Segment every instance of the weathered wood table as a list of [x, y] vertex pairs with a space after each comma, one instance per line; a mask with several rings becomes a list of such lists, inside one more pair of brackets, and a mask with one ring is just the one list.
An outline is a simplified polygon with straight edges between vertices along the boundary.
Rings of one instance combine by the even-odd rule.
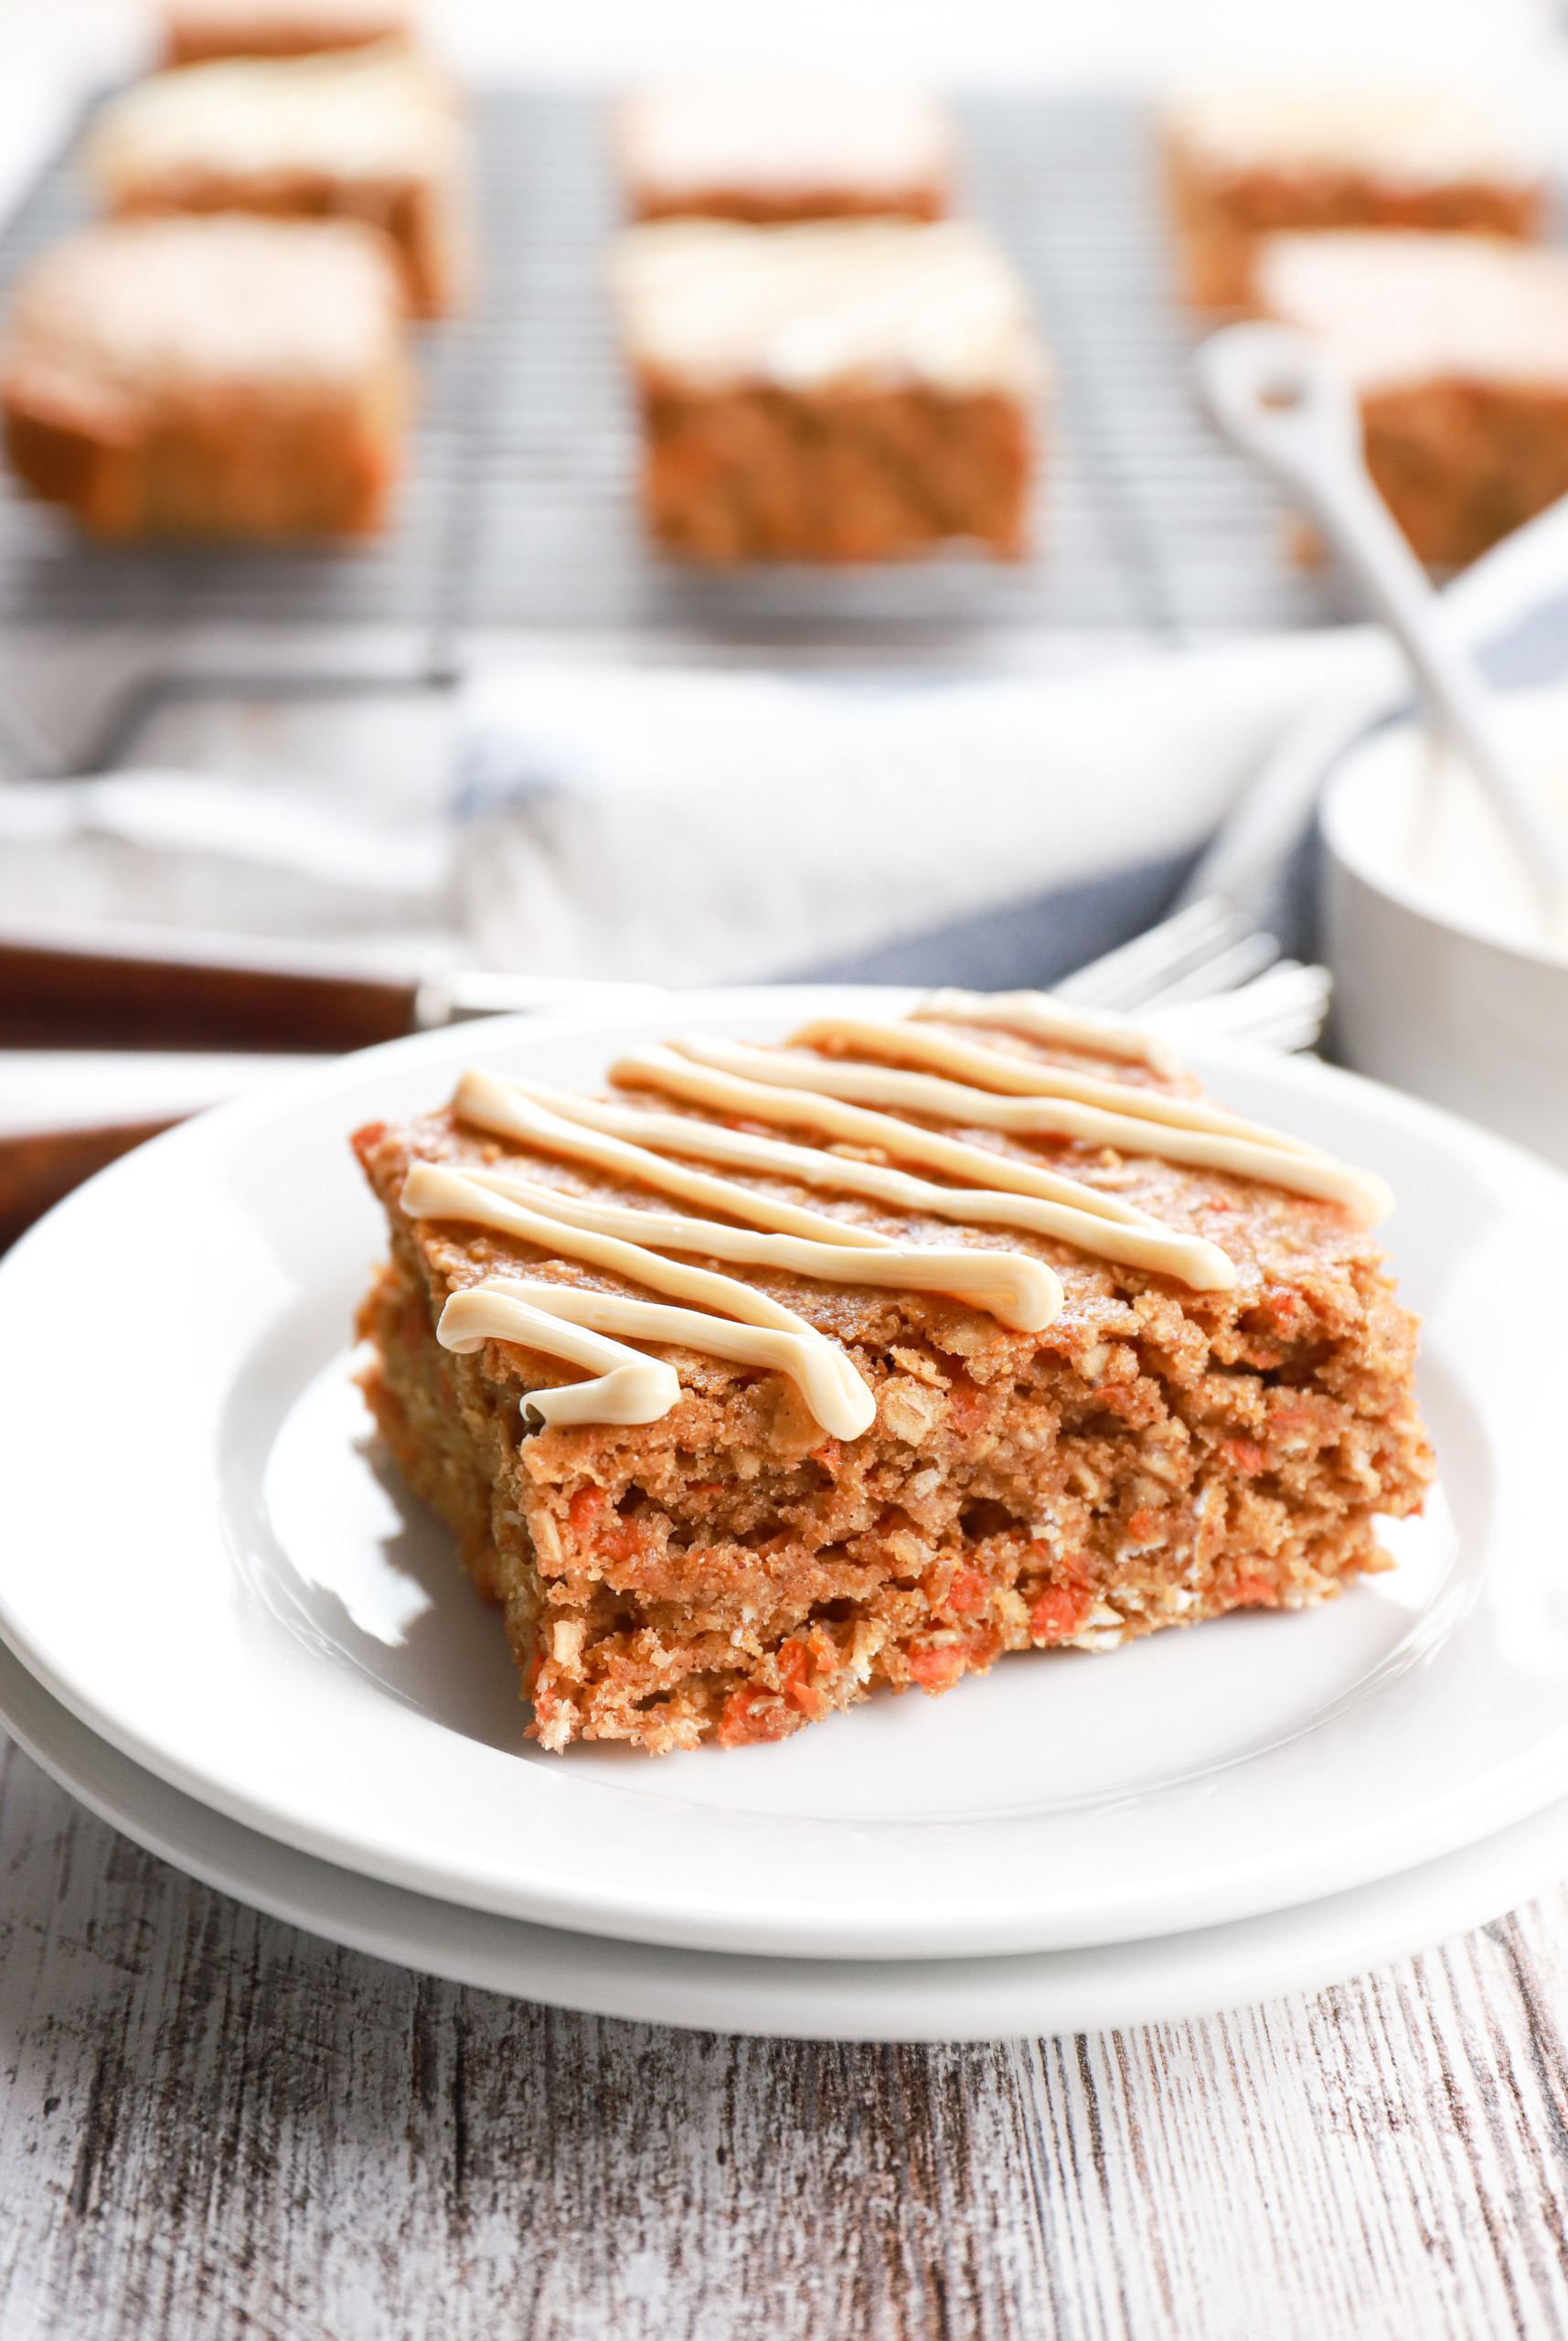
[[1167, 2341], [1478, 2341], [1568, 2332], [1568, 1890], [1449, 1948], [1318, 1996], [1148, 2032], [947, 2049], [768, 2043], [594, 2020], [422, 1979], [303, 1936], [188, 1880], [85, 1813], [13, 1748], [0, 1743], [0, 2330], [5, 2341], [305, 2336], [566, 2341], [906, 2341], [906, 2336]]

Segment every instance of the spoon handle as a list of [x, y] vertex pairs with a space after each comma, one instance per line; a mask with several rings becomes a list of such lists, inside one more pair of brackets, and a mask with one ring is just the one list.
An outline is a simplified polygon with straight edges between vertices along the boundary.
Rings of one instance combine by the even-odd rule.
[[1378, 493], [1364, 465], [1359, 409], [1349, 381], [1317, 344], [1289, 328], [1260, 323], [1231, 326], [1210, 337], [1197, 352], [1198, 377], [1213, 413], [1232, 438], [1270, 469], [1310, 514], [1381, 619], [1397, 638], [1429, 703], [1479, 778], [1531, 878], [1554, 935], [1568, 935], [1568, 838], [1542, 806], [1500, 732], [1494, 698], [1468, 649], [1450, 628], [1422, 567]]

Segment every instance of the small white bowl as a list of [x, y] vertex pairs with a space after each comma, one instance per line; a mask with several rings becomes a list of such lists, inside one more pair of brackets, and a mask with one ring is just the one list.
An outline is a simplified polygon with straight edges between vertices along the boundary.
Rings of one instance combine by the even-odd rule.
[[[1568, 946], [1546, 937], [1527, 877], [1473, 779], [1424, 726], [1405, 722], [1374, 732], [1346, 756], [1328, 785], [1323, 804], [1327, 951], [1335, 979], [1335, 1053], [1352, 1068], [1445, 1106], [1568, 1167]], [[1504, 720], [1557, 813], [1568, 823], [1568, 686], [1513, 693], [1504, 703]]]

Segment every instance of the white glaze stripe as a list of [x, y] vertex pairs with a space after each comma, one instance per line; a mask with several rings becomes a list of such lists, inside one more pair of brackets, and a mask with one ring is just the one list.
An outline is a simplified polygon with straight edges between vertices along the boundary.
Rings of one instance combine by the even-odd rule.
[[[836, 1137], [915, 1155], [912, 1136], [929, 1141], [930, 1135], [881, 1111], [866, 1112], [858, 1125], [847, 1119], [865, 1106], [894, 1108], [1019, 1136], [1055, 1137], [1234, 1174], [1350, 1207], [1366, 1224], [1374, 1224], [1392, 1208], [1392, 1192], [1378, 1175], [1313, 1157], [1207, 1132], [1179, 1129], [1062, 1101], [1008, 1098], [923, 1074], [827, 1063], [695, 1036], [624, 1056], [612, 1069], [612, 1078], [627, 1085], [647, 1085], [739, 1114], [829, 1130]], [[694, 1067], [704, 1067], [705, 1089], [691, 1085]]]
[[886, 1240], [867, 1229], [770, 1197], [738, 1183], [668, 1163], [645, 1146], [627, 1141], [630, 1131], [661, 1144], [660, 1127], [675, 1118], [640, 1114], [468, 1067], [461, 1076], [453, 1104], [459, 1118], [501, 1135], [517, 1138], [545, 1153], [589, 1162], [596, 1168], [782, 1233], [795, 1234], [817, 1241], [873, 1247]]
[[[415, 1164], [404, 1184], [401, 1207], [411, 1216], [424, 1218], [481, 1218], [551, 1253], [562, 1254], [716, 1314], [691, 1314], [691, 1324], [718, 1328], [729, 1318], [772, 1330], [824, 1349], [827, 1371], [840, 1385], [852, 1410], [869, 1393], [847, 1352], [793, 1311], [745, 1282], [665, 1258], [638, 1245], [581, 1228], [476, 1189], [462, 1172], [434, 1164]], [[811, 1376], [811, 1390], [820, 1386], [820, 1373]], [[701, 1348], [706, 1344], [693, 1338], [688, 1345]]]
[[[941, 1210], [928, 1196], [951, 1200], [954, 1191], [826, 1151], [676, 1116], [642, 1111], [517, 1081], [505, 1085], [563, 1118], [627, 1138], [630, 1150], [665, 1149], [819, 1186], [882, 1196], [904, 1208]], [[1008, 1175], [995, 1183], [1011, 1189], [1016, 1172], [1018, 1192], [1060, 1203], [1080, 1219], [1104, 1219], [1157, 1232], [1162, 1224], [1140, 1208], [1082, 1181], [973, 1148], [964, 1148], [965, 1170], [987, 1175], [999, 1163]], [[739, 1203], [720, 1205], [743, 1216], [800, 1210], [728, 1181], [704, 1180], [705, 1188], [723, 1188], [749, 1202], [752, 1209], [741, 1213]], [[841, 1241], [861, 1241], [865, 1232], [821, 1215], [824, 1224], [838, 1227]], [[454, 1102], [466, 1118], [484, 1119], [482, 1115], [467, 1115], [464, 1103], [470, 1080], [494, 1077], [464, 1074]], [[901, 1180], [907, 1184], [896, 1193], [889, 1184], [865, 1184], [861, 1174], [869, 1169], [879, 1181]], [[816, 1222], [819, 1215], [806, 1212], [798, 1215]]]
[[[492, 1195], [487, 1223], [524, 1240], [677, 1298], [751, 1322], [819, 1339], [806, 1321], [748, 1284], [702, 1269], [667, 1260], [641, 1245], [571, 1225], [562, 1220]], [[469, 1219], [483, 1195], [462, 1172], [438, 1164], [420, 1163], [411, 1168], [400, 1201], [411, 1218]]]
[[837, 1061], [840, 1052], [901, 1065], [911, 1064], [986, 1090], [1024, 1096], [1061, 1098], [1169, 1127], [1232, 1137], [1324, 1160], [1331, 1160], [1324, 1150], [1201, 1101], [1074, 1072], [1053, 1064], [1011, 1055], [942, 1032], [914, 1029], [910, 1023], [836, 1017], [816, 1019], [791, 1035], [786, 1046], [823, 1051]]
[[643, 1424], [661, 1418], [679, 1402], [680, 1385], [673, 1367], [585, 1328], [574, 1327], [533, 1302], [533, 1297], [552, 1288], [529, 1282], [493, 1279], [452, 1295], [437, 1325], [437, 1340], [456, 1353], [473, 1353], [492, 1339], [510, 1342], [589, 1368], [593, 1378], [529, 1394], [523, 1403], [524, 1415], [553, 1427], [587, 1423]]
[[[988, 1249], [910, 1245], [880, 1237], [874, 1249], [817, 1244], [733, 1227], [677, 1213], [647, 1211], [566, 1195], [513, 1174], [421, 1164], [413, 1168], [402, 1192], [402, 1207], [411, 1217], [467, 1219], [539, 1242], [525, 1222], [533, 1218], [625, 1240], [628, 1248], [683, 1252], [785, 1271], [814, 1279], [944, 1294], [987, 1311], [1013, 1331], [1040, 1331], [1055, 1320], [1064, 1301], [1061, 1282], [1047, 1266], [1022, 1254]], [[659, 1288], [662, 1277], [639, 1267], [635, 1280]], [[745, 1297], [753, 1288], [731, 1279], [717, 1278]], [[740, 1299], [723, 1304], [732, 1315], [749, 1314]], [[554, 1249], [572, 1248], [557, 1237]], [[672, 1280], [664, 1288], [683, 1289]]]
[[[870, 1390], [851, 1366], [848, 1378], [838, 1369], [847, 1360], [837, 1347], [812, 1332], [803, 1335], [760, 1325], [736, 1323], [677, 1307], [542, 1281], [494, 1277], [467, 1290], [474, 1295], [517, 1299], [548, 1320], [556, 1318], [599, 1333], [666, 1342], [785, 1374], [795, 1384], [814, 1418], [829, 1435], [847, 1440], [859, 1437], [875, 1418], [875, 1402]], [[488, 1338], [517, 1341], [522, 1346], [551, 1350], [548, 1336], [531, 1340], [528, 1332], [490, 1331], [457, 1308], [468, 1296], [460, 1292], [448, 1300], [436, 1331], [445, 1347], [476, 1349]], [[551, 1393], [530, 1394], [526, 1403], [540, 1410]], [[604, 1420], [601, 1412], [575, 1416], [577, 1420]]]
[[[656, 1147], [791, 1181], [861, 1195], [898, 1210], [971, 1224], [1013, 1227], [1068, 1244], [1091, 1255], [1174, 1277], [1197, 1291], [1231, 1289], [1237, 1280], [1234, 1267], [1221, 1248], [1199, 1237], [1176, 1234], [1131, 1204], [1040, 1168], [900, 1124], [907, 1154], [953, 1174], [986, 1184], [944, 1188], [885, 1164], [864, 1162], [683, 1116], [647, 1113], [470, 1069], [460, 1082], [453, 1106], [462, 1118], [548, 1151], [569, 1156], [762, 1223], [789, 1213], [847, 1242], [866, 1240], [869, 1233], [786, 1204], [734, 1182], [686, 1172], [647, 1149]], [[648, 1144], [617, 1143], [635, 1133]]]
[[1179, 1055], [1166, 1039], [1114, 1015], [1072, 1008], [1038, 990], [985, 994], [948, 989], [928, 994], [910, 1013], [912, 1021], [932, 1021], [1008, 1031], [1049, 1043], [1062, 1043], [1125, 1061], [1144, 1064], [1168, 1078], [1181, 1072]]

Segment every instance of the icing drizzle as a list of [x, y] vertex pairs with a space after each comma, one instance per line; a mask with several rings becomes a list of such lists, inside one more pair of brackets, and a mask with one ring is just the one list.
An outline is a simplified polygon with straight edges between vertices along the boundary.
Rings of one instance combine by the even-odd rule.
[[1038, 991], [984, 994], [948, 989], [932, 992], [910, 1012], [911, 1021], [933, 1021], [1010, 1032], [1049, 1043], [1062, 1043], [1089, 1050], [1100, 1055], [1146, 1064], [1168, 1077], [1178, 1076], [1182, 1070], [1178, 1053], [1168, 1040], [1110, 1012], [1077, 1009]]
[[[1219, 1245], [1168, 1229], [1145, 1211], [1088, 1183], [925, 1125], [1060, 1138], [1223, 1170], [1346, 1205], [1366, 1224], [1382, 1216], [1392, 1202], [1383, 1182], [1297, 1140], [1197, 1099], [1028, 1057], [974, 1037], [988, 1030], [1081, 1047], [1169, 1075], [1177, 1069], [1163, 1043], [1118, 1021], [1085, 1015], [1039, 995], [932, 994], [907, 1021], [829, 1016], [807, 1022], [779, 1050], [694, 1036], [628, 1053], [611, 1070], [613, 1082], [733, 1117], [822, 1134], [811, 1146], [678, 1113], [638, 1109], [470, 1068], [453, 1099], [459, 1119], [654, 1192], [659, 1203], [634, 1205], [565, 1192], [513, 1171], [425, 1161], [411, 1166], [400, 1200], [410, 1218], [481, 1224], [666, 1299], [649, 1299], [539, 1276], [490, 1276], [451, 1295], [436, 1331], [445, 1347], [473, 1352], [490, 1340], [511, 1342], [589, 1369], [590, 1379], [528, 1394], [524, 1413], [547, 1425], [653, 1422], [679, 1402], [679, 1376], [626, 1339], [668, 1343], [784, 1374], [828, 1436], [853, 1439], [875, 1418], [875, 1397], [843, 1347], [754, 1283], [721, 1272], [720, 1262], [839, 1285], [948, 1294], [1021, 1333], [1044, 1331], [1064, 1305], [1059, 1277], [1034, 1256], [982, 1243], [949, 1246], [901, 1239], [695, 1165], [702, 1163], [865, 1198], [897, 1212], [1044, 1235], [1104, 1258], [1163, 1272], [1200, 1291], [1233, 1288], [1237, 1271]], [[965, 1183], [943, 1185], [889, 1159]]]
[[791, 1037], [790, 1048], [813, 1047], [836, 1056], [848, 1052], [897, 1064], [909, 1063], [987, 1090], [1024, 1096], [1050, 1096], [1165, 1123], [1175, 1128], [1197, 1129], [1243, 1138], [1327, 1160], [1321, 1150], [1204, 1103], [1046, 1064], [935, 1032], [912, 1032], [908, 1024], [829, 1016], [806, 1024]]
[[989, 1249], [901, 1245], [878, 1236], [869, 1247], [848, 1247], [736, 1228], [680, 1214], [622, 1207], [564, 1195], [511, 1174], [458, 1171], [420, 1163], [404, 1186], [403, 1205], [411, 1217], [471, 1219], [744, 1318], [763, 1308], [755, 1321], [801, 1326], [802, 1321], [740, 1280], [672, 1264], [659, 1256], [670, 1250], [778, 1269], [807, 1277], [944, 1293], [991, 1312], [1014, 1331], [1041, 1331], [1060, 1313], [1063, 1297], [1060, 1280], [1047, 1266], [1027, 1255]]
[[[869, 1427], [876, 1414], [873, 1395], [841, 1351], [814, 1332], [807, 1337], [766, 1326], [736, 1323], [704, 1312], [543, 1281], [496, 1277], [451, 1297], [437, 1327], [438, 1340], [455, 1351], [476, 1351], [488, 1338], [500, 1338], [586, 1363], [583, 1342], [560, 1330], [584, 1328], [597, 1335], [627, 1334], [703, 1351], [732, 1361], [783, 1372], [796, 1384], [814, 1416], [831, 1436], [852, 1439]], [[667, 1383], [650, 1376], [624, 1376], [618, 1387], [619, 1404], [648, 1411], [605, 1413], [606, 1384], [634, 1361], [646, 1368], [656, 1363], [611, 1340], [600, 1348], [613, 1373], [591, 1383], [529, 1394], [524, 1406], [549, 1425], [576, 1421], [650, 1421], [667, 1414], [681, 1395], [678, 1380], [667, 1365]], [[527, 1331], [509, 1330], [504, 1305], [509, 1302], [526, 1311]]]
[[741, 1183], [690, 1171], [664, 1159], [667, 1152], [721, 1161], [752, 1171], [865, 1196], [894, 1208], [969, 1224], [1010, 1226], [1060, 1240], [1112, 1260], [1168, 1273], [1195, 1289], [1228, 1289], [1235, 1283], [1234, 1267], [1219, 1245], [1168, 1230], [1147, 1213], [1104, 1192], [979, 1148], [953, 1148], [956, 1170], [990, 1182], [989, 1187], [944, 1187], [889, 1166], [732, 1129], [688, 1117], [642, 1112], [470, 1069], [461, 1080], [453, 1103], [461, 1119], [769, 1226], [855, 1245], [875, 1241], [867, 1229], [795, 1206]]
[[953, 1145], [886, 1113], [860, 1108], [891, 1106], [969, 1127], [991, 1128], [1011, 1135], [1063, 1138], [1179, 1163], [1221, 1170], [1351, 1207], [1368, 1225], [1386, 1215], [1392, 1198], [1381, 1179], [1283, 1142], [1265, 1143], [1142, 1114], [1143, 1090], [1125, 1089], [1125, 1111], [1112, 1112], [1044, 1094], [1012, 1098], [924, 1074], [837, 1062], [692, 1037], [624, 1056], [611, 1068], [611, 1077], [623, 1085], [647, 1086], [724, 1111], [824, 1129], [837, 1138], [939, 1163], [936, 1149]]

